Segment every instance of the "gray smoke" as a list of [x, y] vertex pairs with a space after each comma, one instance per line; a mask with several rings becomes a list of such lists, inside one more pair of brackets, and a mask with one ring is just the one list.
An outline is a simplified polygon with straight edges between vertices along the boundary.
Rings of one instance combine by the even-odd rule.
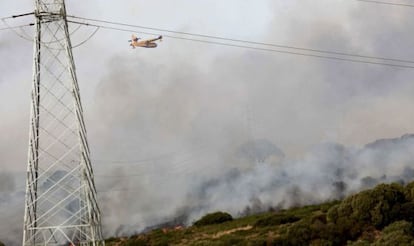
[[0, 241], [8, 245], [16, 245], [16, 246], [21, 244], [23, 219], [22, 213], [23, 209], [24, 201], [24, 188], [19, 184], [24, 184], [24, 175], [10, 172], [0, 172], [0, 216], [2, 223], [0, 223]]
[[[301, 159], [293, 160], [281, 159], [260, 163], [251, 161], [249, 167], [240, 167], [236, 165], [223, 165], [214, 177], [207, 175], [199, 170], [187, 176], [177, 172], [171, 177], [159, 177], [159, 170], [153, 173], [147, 171], [141, 176], [157, 182], [144, 183], [128, 178], [128, 185], [123, 188], [131, 189], [118, 193], [118, 196], [110, 195], [101, 196], [104, 205], [105, 223], [105, 228], [108, 235], [129, 235], [140, 232], [152, 225], [164, 226], [174, 224], [181, 224], [188, 225], [206, 213], [219, 210], [230, 212], [233, 216], [237, 216], [295, 206], [313, 204], [336, 199], [341, 199], [345, 196], [374, 186], [379, 183], [390, 182], [406, 183], [414, 179], [414, 163], [413, 159], [414, 147], [414, 135], [405, 135], [400, 138], [378, 140], [360, 148], [348, 147], [334, 143], [327, 143], [316, 145]], [[124, 178], [128, 175], [125, 169]], [[242, 145], [243, 149], [248, 142]], [[197, 166], [197, 161], [192, 164]]]

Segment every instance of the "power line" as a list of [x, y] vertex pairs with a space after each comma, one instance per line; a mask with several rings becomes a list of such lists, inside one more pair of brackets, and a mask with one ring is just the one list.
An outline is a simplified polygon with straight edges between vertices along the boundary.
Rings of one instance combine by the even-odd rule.
[[387, 2], [374, 0], [355, 0], [357, 1], [371, 3], [387, 5], [391, 5], [405, 7], [414, 7], [414, 5], [410, 4], [396, 3]]
[[83, 41], [73, 46], [72, 45], [72, 49], [76, 48], [86, 43], [87, 42], [98, 32], [99, 28], [100, 27], [96, 27], [95, 31], [93, 32], [92, 33], [90, 36]]
[[[400, 64], [387, 63], [372, 61], [354, 59], [342, 57], [330, 56], [314, 54], [297, 52], [267, 48], [253, 47], [255, 46], [240, 45], [220, 42], [208, 40], [189, 38], [169, 35], [163, 35], [164, 37], [168, 37], [170, 38], [191, 41], [218, 45], [232, 47], [272, 52], [301, 56], [319, 58], [333, 60], [343, 61], [357, 63], [362, 63], [366, 64], [387, 66], [397, 68], [414, 68], [412, 65]], [[99, 27], [103, 29], [114, 30], [126, 32], [139, 32], [144, 34], [153, 35], [160, 35], [154, 33], [144, 32], [136, 30], [113, 27], [101, 25], [86, 23], [74, 21], [68, 21], [68, 22], [77, 24], [81, 24], [89, 26]], [[414, 61], [406, 61], [406, 63], [414, 63]], [[398, 60], [402, 62], [404, 60], [396, 59], [392, 59], [396, 61]], [[380, 60], [382, 58], [374, 58]], [[387, 58], [388, 60], [392, 60], [391, 59]]]
[[[388, 61], [402, 63], [409, 63], [414, 64], [414, 60], [409, 60], [372, 56], [342, 52], [308, 48], [285, 45], [251, 41], [231, 38], [185, 32], [171, 30], [130, 24], [125, 23], [108, 21], [74, 16], [71, 15], [67, 17], [114, 25], [131, 27], [156, 31], [168, 32], [171, 33], [218, 40], [234, 42], [280, 48], [321, 53], [321, 54], [304, 53], [292, 51], [264, 48], [244, 45], [240, 45], [232, 43], [226, 43], [209, 40], [175, 36], [163, 34], [163, 36], [171, 38], [219, 45], [233, 47], [281, 53], [327, 59], [359, 63], [405, 68], [414, 68], [414, 66], [405, 64], [401, 64], [378, 62], [381, 61]], [[97, 32], [99, 28], [130, 32], [138, 32], [151, 35], [157, 35], [159, 34], [134, 30], [101, 25], [87, 23], [83, 22], [71, 21], [69, 20], [68, 22], [97, 27], [96, 31], [86, 40], [88, 40]], [[26, 26], [30, 26], [34, 24], [32, 23], [26, 25], [4, 28], [0, 30], [8, 30]], [[11, 16], [11, 17], [2, 18], [2, 20], [9, 18], [13, 18], [33, 14], [28, 12], [27, 14]], [[378, 60], [376, 61], [372, 61], [349, 58], [348, 57], [361, 58], [365, 59]], [[321, 55], [323, 54], [346, 56], [346, 57], [342, 57]], [[362, 0], [356, 0], [359, 1], [374, 2], [378, 2], [380, 1]]]
[[[382, 57], [371, 56], [365, 55], [334, 51], [317, 49], [307, 48], [287, 45], [268, 43], [251, 41], [231, 38], [201, 34], [164, 29], [145, 26], [128, 24], [119, 22], [108, 21], [96, 19], [88, 18], [73, 16], [68, 16], [68, 17], [90, 21], [121, 26], [131, 27], [144, 29], [156, 31], [167, 32], [176, 34], [180, 34], [198, 37], [218, 40], [235, 42], [242, 43], [266, 46], [280, 48], [292, 49], [296, 50], [305, 51], [315, 52], [329, 54], [346, 56], [362, 58], [381, 60], [388, 61], [392, 61], [406, 63], [414, 63], [414, 60], [407, 60], [390, 58]], [[153, 33], [149, 35], [154, 35]]]
[[0, 31], [9, 30], [13, 30], [19, 28], [30, 26], [33, 26], [34, 24], [35, 23], [30, 23], [28, 24], [16, 26], [9, 26], [4, 28], [0, 28]]
[[35, 14], [33, 13], [35, 12], [30, 12], [28, 13], [27, 13], [15, 15], [8, 16], [0, 18], [2, 20], [16, 18], [26, 16]]
[[[7, 30], [12, 30], [18, 36], [23, 39], [28, 41], [33, 42], [33, 40], [32, 39], [25, 36], [26, 35], [21, 34], [14, 30], [20, 28], [23, 33], [25, 31], [21, 28], [23, 27], [32, 26], [34, 25], [34, 23], [30, 23], [25, 25], [15, 26], [10, 26], [6, 21], [6, 19], [12, 18], [16, 18], [14, 17], [7, 17], [5, 18], [0, 18], [7, 27], [5, 28], [0, 28], [0, 31]], [[76, 48], [86, 43], [87, 42], [98, 32], [99, 28], [100, 27], [96, 27], [96, 29], [84, 40], [77, 44], [72, 46], [72, 49]], [[79, 30], [79, 29], [82, 25], [80, 24], [77, 28], [70, 33], [71, 36]], [[24, 15], [19, 15], [21, 16], [30, 15], [28, 14], [22, 14]], [[42, 44], [47, 45], [47, 43], [43, 42], [41, 42]], [[50, 48], [50, 47], [48, 48], [53, 49], [55, 48]]]

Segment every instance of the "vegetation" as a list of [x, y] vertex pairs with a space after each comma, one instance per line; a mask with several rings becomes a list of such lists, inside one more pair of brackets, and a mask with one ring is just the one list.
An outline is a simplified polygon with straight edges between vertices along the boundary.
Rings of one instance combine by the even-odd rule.
[[218, 224], [233, 220], [232, 216], [230, 214], [223, 212], [214, 212], [216, 213], [211, 213], [204, 216], [199, 220], [194, 223], [195, 226], [202, 226], [207, 225]]
[[328, 246], [343, 245], [361, 246], [370, 245], [414, 245], [414, 182], [404, 186], [397, 184], [382, 184], [375, 187], [350, 196], [341, 201], [333, 201], [318, 205], [307, 206], [249, 216], [233, 220], [229, 213], [219, 212], [205, 215], [192, 226], [187, 228], [166, 228], [155, 230], [145, 234], [133, 236], [129, 238], [111, 238], [106, 241], [106, 245], [204, 245], [324, 245]]
[[290, 223], [296, 222], [297, 221], [301, 218], [291, 214], [272, 214], [270, 215], [259, 219], [255, 222], [255, 226], [258, 227], [275, 226]]

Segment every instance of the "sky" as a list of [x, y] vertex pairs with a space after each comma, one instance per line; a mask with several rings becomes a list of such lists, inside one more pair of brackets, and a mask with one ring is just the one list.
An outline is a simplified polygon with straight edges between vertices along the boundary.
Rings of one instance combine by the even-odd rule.
[[[333, 190], [323, 190], [335, 175], [335, 166], [348, 165], [340, 168], [350, 173], [339, 178], [348, 185], [347, 193], [363, 188], [359, 180], [367, 176], [375, 178], [398, 176], [411, 165], [412, 141], [399, 137], [414, 132], [413, 69], [341, 61], [187, 41], [165, 37], [156, 49], [130, 49], [127, 41], [133, 33], [100, 29], [89, 41], [73, 50], [98, 190], [104, 214], [104, 231], [106, 235], [130, 234], [177, 216], [185, 215], [187, 223], [206, 212], [218, 209], [228, 210], [236, 215], [246, 207], [259, 204], [287, 206], [296, 203], [314, 203], [305, 187], [311, 183], [322, 190], [315, 200], [332, 199]], [[185, 32], [306, 48], [414, 61], [412, 45], [414, 38], [414, 8], [376, 4], [353, 0], [244, 0], [165, 1], [161, 0], [84, 1], [66, 1], [68, 14], [77, 16]], [[9, 202], [1, 206], [0, 219], [21, 218], [16, 224], [22, 223], [23, 209], [21, 192], [25, 187], [20, 174], [26, 170], [27, 158], [33, 43], [19, 36], [32, 37], [32, 27], [17, 31], [20, 36], [9, 30], [0, 32], [0, 195]], [[6, 1], [0, 1], [0, 18], [33, 11], [33, 0]], [[81, 43], [96, 29], [82, 26], [71, 37], [73, 45]], [[389, 138], [398, 139], [396, 146], [383, 146], [367, 149], [366, 144]], [[373, 164], [380, 159], [378, 148], [394, 153], [382, 163], [383, 173]], [[33, 22], [32, 16], [6, 20], [12, 26]], [[14, 238], [7, 237], [0, 233], [0, 241], [12, 242]], [[256, 164], [258, 152], [263, 153], [262, 164]], [[20, 241], [20, 225], [12, 230]], [[154, 36], [139, 33], [136, 27], [138, 37], [149, 38]], [[326, 182], [314, 183], [320, 177], [327, 177]], [[353, 174], [355, 167], [364, 171]], [[275, 188], [275, 181], [285, 184]], [[9, 211], [10, 203], [16, 208]], [[72, 31], [78, 27], [71, 24]], [[296, 197], [290, 194], [304, 194]]]

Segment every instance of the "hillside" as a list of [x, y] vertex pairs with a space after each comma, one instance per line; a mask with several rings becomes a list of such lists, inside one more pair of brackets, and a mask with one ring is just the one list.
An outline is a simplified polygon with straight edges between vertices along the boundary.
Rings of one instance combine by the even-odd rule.
[[414, 245], [414, 231], [413, 227], [414, 215], [414, 181], [404, 186], [396, 183], [379, 185], [374, 188], [350, 196], [341, 201], [333, 201], [322, 204], [269, 212], [232, 220], [227, 218], [225, 222], [217, 218], [224, 213], [212, 214], [207, 220], [205, 216], [192, 226], [187, 228], [180, 227], [156, 229], [144, 234], [132, 236], [128, 238], [115, 238], [107, 239], [106, 244], [110, 246], [119, 245], [228, 245]]

